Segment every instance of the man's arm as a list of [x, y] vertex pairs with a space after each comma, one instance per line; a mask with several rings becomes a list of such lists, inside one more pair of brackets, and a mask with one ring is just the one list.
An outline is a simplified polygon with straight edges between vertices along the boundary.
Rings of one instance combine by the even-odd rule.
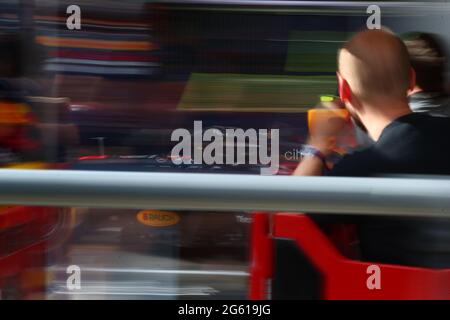
[[305, 156], [301, 161], [293, 173], [293, 175], [302, 176], [319, 176], [323, 175], [324, 167], [324, 163], [320, 157], [316, 156]]
[[333, 153], [333, 149], [335, 149], [338, 136], [342, 134], [344, 131], [349, 129], [347, 122], [337, 115], [333, 116], [332, 110], [329, 109], [330, 115], [323, 117], [319, 117], [314, 123], [313, 129], [310, 128], [310, 134], [306, 148], [307, 149], [306, 153], [302, 153], [302, 159], [293, 174], [294, 175], [307, 176], [320, 176], [324, 174], [325, 169], [329, 170], [328, 163], [326, 162], [326, 158]]
[[332, 150], [334, 145], [334, 140], [327, 137], [321, 136], [316, 137], [310, 137], [308, 140], [308, 144], [302, 148], [302, 159], [292, 175], [307, 176], [320, 176], [324, 174], [324, 170], [329, 168], [326, 162], [326, 157], [332, 154]]

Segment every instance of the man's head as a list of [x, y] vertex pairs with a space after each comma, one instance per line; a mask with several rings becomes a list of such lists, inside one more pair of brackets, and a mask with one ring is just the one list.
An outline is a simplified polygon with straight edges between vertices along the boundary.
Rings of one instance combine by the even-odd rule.
[[444, 77], [446, 62], [446, 55], [439, 39], [435, 35], [427, 33], [413, 33], [405, 35], [405, 43], [409, 53], [412, 66], [416, 73], [416, 86], [415, 91], [434, 92], [440, 92], [444, 91]]
[[338, 70], [339, 92], [342, 100], [352, 115], [358, 120], [366, 113], [387, 113], [392, 114], [396, 112], [395, 108], [407, 108], [407, 93], [414, 87], [415, 76], [410, 64], [408, 52], [403, 42], [391, 32], [380, 30], [366, 30], [356, 34], [343, 46], [338, 55]]

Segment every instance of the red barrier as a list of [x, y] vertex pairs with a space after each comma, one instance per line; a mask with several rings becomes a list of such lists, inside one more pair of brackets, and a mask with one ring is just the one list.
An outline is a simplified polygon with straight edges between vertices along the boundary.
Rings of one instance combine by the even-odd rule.
[[[254, 299], [268, 298], [260, 284], [268, 282], [272, 274], [263, 270], [271, 270], [274, 262], [272, 258], [273, 247], [267, 244], [276, 238], [291, 239], [295, 241], [298, 247], [321, 273], [323, 277], [323, 286], [321, 290], [321, 299], [362, 299], [366, 300], [389, 299], [450, 299], [450, 269], [444, 269], [440, 270], [356, 261], [344, 257], [334, 246], [327, 237], [308, 216], [302, 214], [280, 213], [273, 216], [273, 227], [271, 236], [268, 227], [268, 215], [263, 218], [257, 216], [253, 223], [252, 252], [249, 298]], [[367, 283], [371, 273], [371, 269], [374, 264], [379, 269], [381, 289], [371, 288]]]

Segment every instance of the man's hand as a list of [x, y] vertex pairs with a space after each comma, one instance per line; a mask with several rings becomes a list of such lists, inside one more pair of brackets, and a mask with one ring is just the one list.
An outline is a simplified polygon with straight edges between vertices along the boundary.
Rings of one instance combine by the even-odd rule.
[[314, 109], [309, 111], [308, 117], [310, 136], [308, 140], [308, 144], [312, 145], [326, 155], [329, 155], [336, 147], [336, 143], [339, 137], [345, 133], [349, 123], [349, 115], [345, 109]]
[[[309, 123], [310, 135], [308, 139], [307, 144], [320, 151], [325, 157], [330, 155], [337, 147], [336, 143], [338, 139], [348, 128], [348, 116], [345, 110], [341, 109], [316, 109], [310, 111], [309, 118]], [[322, 175], [324, 167], [324, 161], [317, 156], [308, 156], [303, 158], [301, 162], [293, 173], [295, 175], [302, 175], [307, 176]]]

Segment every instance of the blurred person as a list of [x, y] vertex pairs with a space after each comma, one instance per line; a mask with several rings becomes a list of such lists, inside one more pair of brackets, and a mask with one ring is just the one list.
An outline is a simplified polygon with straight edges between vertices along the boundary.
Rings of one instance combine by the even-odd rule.
[[36, 161], [40, 159], [39, 154], [39, 142], [35, 126], [36, 120], [32, 112], [30, 105], [26, 101], [24, 88], [20, 84], [19, 76], [21, 67], [20, 64], [21, 58], [20, 41], [18, 37], [14, 35], [0, 35], [0, 166], [3, 166], [28, 161]]
[[446, 55], [439, 39], [435, 35], [428, 33], [415, 33], [406, 35], [404, 40], [410, 56], [411, 64], [416, 74], [416, 83], [409, 96], [410, 104], [411, 109], [415, 112], [427, 112], [436, 116], [450, 116], [450, 97], [445, 89], [445, 81]]
[[29, 108], [26, 104], [5, 100], [0, 100], [0, 166], [30, 161], [36, 161], [40, 160], [39, 151], [40, 144], [33, 133], [35, 124], [33, 116]]
[[[450, 174], [450, 119], [442, 117], [435, 117], [422, 113], [412, 113], [408, 103], [408, 92], [416, 87], [415, 73], [411, 66], [407, 49], [404, 43], [392, 33], [380, 30], [369, 30], [358, 33], [348, 41], [338, 53], [338, 76], [339, 94], [347, 109], [356, 122], [374, 140], [374, 144], [363, 149], [347, 154], [331, 168], [327, 168], [325, 159], [331, 154], [333, 146], [330, 142], [330, 128], [324, 127], [309, 138], [309, 146], [294, 174], [306, 176], [327, 174], [331, 176], [366, 177], [395, 174], [431, 174], [446, 175]], [[340, 218], [336, 216], [322, 216], [315, 218], [318, 223], [346, 221], [357, 224], [362, 259], [369, 261], [438, 268], [450, 268], [450, 219], [403, 218], [374, 216]]]

